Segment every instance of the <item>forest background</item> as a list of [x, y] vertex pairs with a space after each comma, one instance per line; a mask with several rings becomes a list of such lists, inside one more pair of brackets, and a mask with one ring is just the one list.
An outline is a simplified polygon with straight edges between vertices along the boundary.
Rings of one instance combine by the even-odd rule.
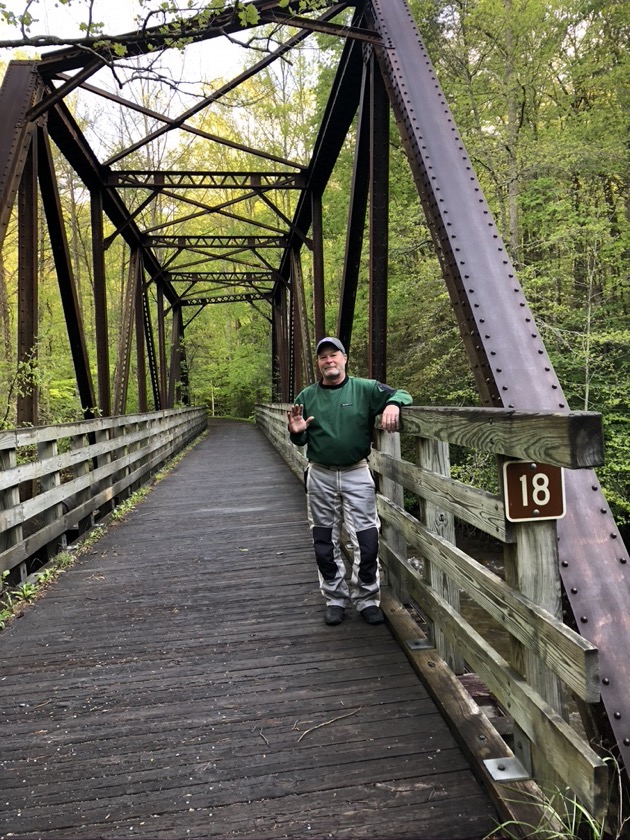
[[[571, 408], [603, 413], [607, 464], [597, 472], [618, 524], [630, 526], [630, 275], [630, 134], [630, 5], [624, 0], [408, 0], [482, 185]], [[416, 405], [477, 405], [479, 400], [396, 126], [391, 120], [390, 241], [388, 321], [388, 383], [408, 388]], [[197, 116], [197, 126], [305, 163], [318, 129], [341, 48], [338, 39], [315, 35], [287, 61], [276, 62], [223, 100], [221, 108]], [[40, 423], [54, 423], [82, 417], [49, 245], [43, 234], [40, 246], [41, 284], [37, 359], [26, 365], [16, 359], [17, 285], [17, 223], [13, 219], [0, 259], [0, 428], [14, 426], [16, 393], [36, 382], [40, 390]], [[251, 417], [255, 403], [271, 400], [271, 349], [268, 313], [245, 303], [206, 307], [187, 328], [185, 339], [192, 402], [220, 415]], [[63, 185], [62, 200], [77, 286], [86, 324], [90, 359], [95, 359], [89, 195], [60, 154], [55, 164]], [[324, 197], [327, 333], [335, 333], [344, 253], [354, 138], [347, 139]], [[170, 139], [142, 148], [127, 160], [130, 169], [238, 169], [240, 151]], [[124, 94], [168, 114], [181, 112], [183, 98], [200, 96], [218, 82], [205, 77], [214, 49], [208, 45], [195, 83], [165, 82], [165, 70], [154, 63], [131, 84], [132, 70], [117, 73], [130, 84]], [[73, 94], [73, 109], [87, 137], [103, 149], [105, 157], [130, 144], [136, 132], [156, 127], [143, 115], [113, 122], [104, 107]], [[367, 366], [367, 264], [364, 256], [356, 308], [350, 364], [352, 374], [365, 375]], [[116, 336], [122, 306], [128, 257], [119, 239], [107, 251], [111, 333]], [[173, 211], [166, 202], [155, 201], [145, 224], [158, 224]], [[484, 463], [455, 463], [461, 478], [484, 469]], [[260, 58], [252, 49], [239, 49], [239, 63], [245, 67]], [[307, 296], [311, 293], [311, 266], [305, 261]], [[263, 221], [269, 208], [249, 208]], [[127, 411], [138, 401], [132, 385]], [[25, 54], [5, 51], [3, 69], [10, 58]], [[290, 197], [284, 212], [291, 217]], [[240, 168], [252, 168], [244, 158]]]

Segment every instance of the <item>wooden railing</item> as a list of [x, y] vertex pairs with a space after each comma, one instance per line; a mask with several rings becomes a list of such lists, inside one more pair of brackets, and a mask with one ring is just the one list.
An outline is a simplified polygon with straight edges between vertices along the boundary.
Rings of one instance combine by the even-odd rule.
[[[413, 406], [402, 409], [405, 451], [411, 447], [413, 460], [401, 459], [401, 435], [375, 431], [376, 445], [369, 462], [378, 479], [377, 506], [382, 523], [380, 557], [389, 585], [401, 602], [415, 605], [428, 623], [436, 652], [457, 675], [469, 669], [479, 677], [513, 721], [515, 752], [542, 789], [569, 789], [591, 813], [600, 817], [606, 812], [609, 780], [607, 766], [569, 719], [566, 700], [572, 695], [585, 705], [599, 700], [598, 651], [586, 640], [563, 623], [555, 519], [544, 519], [544, 510], [538, 510], [539, 521], [512, 522], [507, 519], [504, 494], [465, 484], [451, 477], [449, 444], [498, 456], [499, 466], [512, 459], [570, 469], [596, 466], [602, 463], [601, 416], [591, 413], [530, 412], [498, 409], [421, 408]], [[303, 450], [291, 445], [287, 429], [287, 405], [259, 405], [255, 419], [269, 439], [299, 478], [307, 464]], [[499, 575], [455, 545], [455, 520], [486, 533], [503, 544], [503, 571]], [[473, 603], [506, 638], [507, 658], [496, 650], [493, 632], [483, 635], [478, 622], [467, 621], [460, 609], [460, 598]], [[405, 510], [404, 493], [415, 501], [420, 514], [413, 516]], [[495, 487], [502, 489], [502, 469]]]
[[203, 409], [185, 409], [96, 419], [67, 424], [0, 431], [0, 572], [20, 568], [23, 577], [29, 570], [27, 565], [36, 557], [44, 561], [64, 547], [69, 535], [83, 532], [116, 504], [142, 485], [170, 458], [202, 432], [207, 425], [207, 412]]

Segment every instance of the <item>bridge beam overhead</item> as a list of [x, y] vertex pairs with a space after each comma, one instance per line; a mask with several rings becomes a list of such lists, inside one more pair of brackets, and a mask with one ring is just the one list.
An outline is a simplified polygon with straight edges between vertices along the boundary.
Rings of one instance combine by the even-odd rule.
[[[388, 155], [390, 111], [398, 128], [483, 407], [567, 412], [568, 404], [501, 238], [406, 0], [363, 0], [321, 3], [318, 12], [302, 13], [298, 1], [281, 7], [280, 0], [253, 0], [258, 26], [273, 25], [284, 37], [277, 49], [175, 116], [148, 108], [87, 81], [103, 73], [99, 52], [115, 66], [107, 48], [54, 50], [38, 61], [11, 62], [0, 90], [0, 104], [5, 130], [0, 138], [0, 244], [5, 238], [17, 198], [20, 235], [20, 353], [37, 344], [37, 263], [35, 248], [38, 199], [43, 206], [81, 403], [85, 416], [127, 412], [134, 343], [139, 409], [165, 409], [187, 400], [186, 329], [207, 306], [247, 303], [269, 319], [273, 398], [287, 403], [314, 375], [311, 343], [335, 328], [347, 348], [351, 347], [365, 236], [369, 251], [369, 369], [378, 379], [387, 377]], [[630, 767], [630, 692], [622, 680], [630, 637], [628, 557], [594, 474], [586, 470], [567, 476], [567, 516], [559, 525], [558, 557], [564, 588], [579, 630], [600, 650], [603, 713], [624, 764]], [[217, 104], [318, 32], [344, 39], [321, 124], [311, 147], [299, 159], [215, 132], [202, 119]], [[352, 131], [355, 143], [343, 269], [338, 300], [327, 312], [324, 255], [326, 190], [343, 147]], [[61, 205], [55, 155], [60, 154], [90, 200], [94, 317], [80, 307], [68, 244], [68, 219]], [[71, 108], [70, 92], [138, 113], [153, 125], [114, 149], [89, 139]], [[175, 131], [204, 149], [219, 148], [221, 162], [234, 153], [235, 166], [184, 170], [145, 166], [151, 144], [175, 137]], [[234, 7], [187, 31], [191, 43], [240, 34], [244, 28]], [[167, 35], [158, 27], [121, 36], [129, 60], [165, 48]], [[25, 422], [37, 423], [37, 391], [31, 391], [18, 416]], [[98, 388], [94, 391], [87, 335], [93, 334]], [[313, 268], [312, 290], [305, 281], [307, 257]], [[112, 270], [113, 253], [120, 263]]]

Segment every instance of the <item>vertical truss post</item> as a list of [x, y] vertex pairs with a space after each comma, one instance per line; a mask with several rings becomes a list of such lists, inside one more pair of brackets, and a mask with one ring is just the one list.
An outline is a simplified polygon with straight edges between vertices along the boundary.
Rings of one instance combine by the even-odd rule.
[[183, 405], [190, 406], [190, 394], [189, 383], [188, 366], [185, 341], [184, 340], [184, 325], [183, 314], [180, 329], [180, 394], [178, 399]]
[[155, 342], [151, 317], [148, 289], [144, 287], [142, 296], [143, 304], [143, 316], [145, 337], [154, 404], [154, 410], [159, 411], [163, 406], [160, 393], [159, 374], [155, 348]]
[[292, 401], [302, 388], [302, 370], [300, 348], [301, 341], [300, 330], [300, 323], [297, 296], [295, 290], [295, 282], [292, 270], [291, 279], [290, 312], [289, 325], [289, 346], [290, 374], [289, 378], [290, 384], [290, 398]]
[[109, 340], [104, 248], [103, 223], [103, 210], [102, 195], [100, 190], [91, 190], [91, 218], [93, 273], [94, 281], [94, 307], [97, 361], [98, 405], [102, 416], [111, 416], [111, 391], [109, 353]]
[[299, 250], [294, 250], [291, 261], [292, 275], [292, 287], [295, 304], [296, 324], [299, 328], [297, 348], [300, 373], [308, 384], [314, 382], [314, 373], [308, 320], [303, 275]]
[[137, 298], [137, 287], [141, 279], [141, 256], [138, 249], [133, 249], [130, 258], [127, 285], [124, 298], [121, 328], [120, 329], [114, 387], [114, 410], [116, 415], [125, 414], [127, 405], [131, 349], [135, 319], [135, 306]]
[[156, 285], [157, 299], [157, 309], [158, 351], [158, 361], [157, 368], [159, 379], [159, 383], [160, 403], [162, 408], [167, 408], [167, 384], [166, 371], [167, 367], [166, 358], [165, 312], [165, 308], [164, 293], [161, 285]]
[[0, 168], [0, 245], [2, 244], [10, 221], [24, 166], [36, 128], [34, 123], [26, 120], [26, 114], [41, 97], [43, 90], [43, 82], [37, 71], [37, 62], [11, 61], [7, 67], [0, 90], [0, 111], [3, 123], [0, 135], [0, 160], [3, 164]]
[[96, 404], [78, 296], [72, 270], [68, 244], [50, 145], [46, 132], [42, 129], [38, 133], [39, 182], [49, 233], [64, 312], [80, 398], [84, 416], [89, 419], [94, 416], [93, 410]]
[[144, 322], [144, 306], [143, 279], [141, 274], [136, 285], [135, 318], [136, 348], [137, 381], [138, 393], [138, 410], [141, 412], [148, 412], [146, 369]]
[[325, 298], [325, 288], [323, 242], [322, 196], [320, 191], [312, 191], [311, 196], [312, 220], [313, 260], [313, 307], [315, 340], [316, 342], [326, 335]]
[[278, 284], [274, 296], [272, 311], [272, 332], [273, 374], [272, 388], [274, 401], [288, 402], [291, 398], [289, 383], [289, 353], [287, 307], [287, 291], [285, 286]]
[[370, 59], [370, 210], [369, 224], [370, 228], [369, 291], [369, 331], [368, 364], [369, 376], [383, 382], [387, 379], [386, 362], [388, 268], [389, 153], [389, 102], [381, 74], [373, 53]]
[[171, 352], [170, 357], [169, 377], [168, 386], [168, 399], [167, 408], [173, 408], [181, 399], [181, 342], [183, 335], [183, 319], [181, 306], [175, 305], [172, 310]]
[[31, 141], [19, 186], [18, 199], [18, 362], [21, 368], [18, 372], [20, 379], [17, 402], [17, 426], [36, 425], [38, 420], [38, 396], [37, 373], [38, 352], [37, 345], [38, 323], [38, 226], [37, 199], [37, 144]]
[[352, 329], [364, 233], [369, 184], [369, 146], [370, 100], [368, 89], [368, 68], [364, 63], [362, 79], [354, 163], [351, 183], [345, 255], [340, 297], [337, 332], [348, 353], [350, 352]]

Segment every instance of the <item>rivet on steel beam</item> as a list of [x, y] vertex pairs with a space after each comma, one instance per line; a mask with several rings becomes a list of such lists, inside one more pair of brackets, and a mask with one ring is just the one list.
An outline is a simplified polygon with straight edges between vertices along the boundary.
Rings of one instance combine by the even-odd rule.
[[592, 488], [593, 491], [597, 491], [599, 488], [599, 486], [597, 485], [593, 485]]
[[552, 384], [552, 389], [557, 390], [558, 386], [556, 384]]
[[490, 339], [491, 336], [488, 334], [484, 334], [484, 338], [486, 339]]
[[508, 389], [508, 386], [504, 386], [506, 385], [502, 386], [502, 390], [505, 391], [509, 390]]
[[600, 512], [603, 514], [606, 514], [607, 512], [608, 511], [604, 508], [600, 508]]
[[514, 404], [509, 404], [508, 407], [509, 408], [513, 409], [515, 407]]
[[614, 718], [617, 719], [621, 719], [622, 716], [620, 712], [615, 712], [614, 714]]
[[584, 623], [588, 623], [588, 618], [585, 616], [581, 616], [580, 618], [580, 622], [586, 624]]
[[490, 351], [490, 355], [494, 356], [496, 355], [496, 351]]
[[623, 741], [624, 745], [626, 746], [630, 746], [630, 738], [624, 738]]
[[501, 368], [497, 368], [496, 371], [497, 373], [501, 373], [502, 371], [502, 369]]
[[571, 593], [573, 594], [577, 594], [578, 592], [578, 588], [576, 587], [572, 587], [571, 589]]
[[565, 408], [565, 404], [563, 403], [559, 403], [559, 408]]
[[610, 679], [606, 677], [602, 679], [602, 683], [607, 686], [610, 684]]
[[548, 372], [550, 372], [551, 368], [549, 367], [545, 367], [545, 371]]
[[561, 563], [562, 566], [566, 568], [567, 567], [569, 566], [569, 562], [565, 560], [564, 559]]
[[625, 557], [620, 557], [619, 559], [620, 563], [625, 564], [627, 563], [627, 558]]

